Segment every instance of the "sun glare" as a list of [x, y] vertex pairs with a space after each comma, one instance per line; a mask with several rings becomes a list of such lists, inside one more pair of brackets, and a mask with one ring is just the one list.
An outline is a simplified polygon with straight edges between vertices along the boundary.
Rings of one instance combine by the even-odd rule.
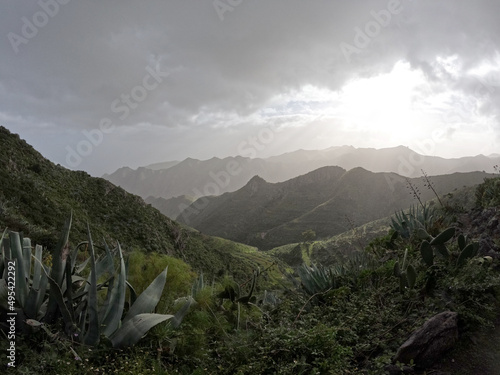
[[408, 63], [398, 62], [390, 73], [384, 74], [371, 78], [354, 80], [348, 83], [342, 88], [340, 97], [341, 105], [339, 109], [342, 117], [349, 127], [360, 130], [368, 130], [382, 132], [392, 137], [411, 136], [411, 129], [412, 95], [415, 88], [423, 82], [422, 74], [416, 71], [412, 71]]

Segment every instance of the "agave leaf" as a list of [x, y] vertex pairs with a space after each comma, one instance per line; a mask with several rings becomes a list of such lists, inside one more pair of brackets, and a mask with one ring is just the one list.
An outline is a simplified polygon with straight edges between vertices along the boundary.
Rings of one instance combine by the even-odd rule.
[[173, 315], [153, 314], [142, 313], [144, 314], [139, 314], [130, 319], [125, 323], [116, 331], [109, 338], [114, 348], [116, 348], [133, 346], [153, 327], [160, 323], [169, 319], [173, 318]]
[[131, 284], [127, 281], [126, 280], [126, 285], [129, 291], [129, 306], [132, 306], [135, 302], [137, 298], [137, 293]]
[[66, 289], [65, 293], [67, 301], [66, 305], [67, 305], [69, 311], [73, 321], [75, 316], [74, 312], [73, 303], [73, 296], [72, 294], [73, 290], [72, 285], [71, 264], [71, 257], [72, 256], [68, 255], [68, 261], [64, 264], [66, 264], [65, 276], [66, 274]]
[[2, 278], [0, 278], [0, 310], [8, 311], [9, 309], [9, 305], [7, 304], [8, 298], [8, 290], [6, 280]]
[[166, 267], [164, 271], [158, 275], [155, 279], [138, 297], [134, 304], [130, 308], [123, 320], [122, 324], [124, 324], [135, 316], [139, 314], [152, 312], [155, 308], [159, 301], [163, 292], [164, 287], [166, 280], [168, 267]]
[[192, 304], [196, 304], [196, 301], [190, 296], [189, 296], [184, 304], [176, 313], [169, 322], [174, 329], [179, 327], [184, 317], [185, 317], [189, 310]]
[[[41, 264], [43, 271], [40, 278], [40, 282], [38, 291], [38, 295], [35, 308], [35, 311], [37, 311], [37, 318], [40, 319], [44, 316], [48, 301], [48, 298], [45, 298], [48, 285], [49, 285], [48, 277], [47, 276], [49, 272], [49, 267]], [[45, 302], [45, 306], [43, 309], [41, 308]]]
[[9, 232], [10, 247], [13, 260], [16, 259], [16, 270], [15, 274], [16, 290], [16, 299], [21, 307], [24, 308], [27, 296], [28, 296], [28, 286], [27, 281], [30, 275], [26, 273], [25, 263], [19, 233], [15, 232]]
[[100, 259], [99, 260], [96, 265], [96, 273], [98, 281], [105, 273], [112, 275], [113, 275], [115, 270], [114, 269], [114, 265], [113, 258], [110, 251], [106, 243], [105, 246], [105, 252], [104, 256]]
[[76, 274], [80, 274], [86, 267], [90, 261], [90, 257], [88, 258], [77, 266], [75, 268], [75, 272]]
[[[52, 267], [50, 271], [50, 279], [56, 283], [59, 289], [61, 289], [64, 275], [64, 270], [65, 268], [63, 258], [66, 259], [67, 243], [68, 245], [69, 236], [72, 220], [72, 211], [70, 217], [66, 220], [64, 228], [58, 243], [52, 255]], [[49, 323], [53, 323], [55, 319], [59, 303], [56, 299], [56, 293], [50, 293], [45, 319]], [[49, 281], [51, 288], [54, 283]]]
[[32, 284], [32, 288], [37, 289], [39, 289], [42, 275], [42, 254], [43, 250], [41, 245], [36, 245], [34, 258], [35, 258], [34, 264], [34, 268]]
[[73, 327], [73, 318], [70, 313], [65, 303], [62, 291], [57, 282], [49, 276], [47, 275], [48, 280], [50, 285], [50, 296], [52, 300], [56, 302], [63, 317], [64, 323], [65, 321], [66, 331], [68, 331], [69, 327]]
[[455, 227], [451, 227], [446, 229], [436, 236], [430, 243], [432, 245], [438, 245], [443, 244], [449, 240], [453, 237], [455, 233]]
[[194, 297], [203, 289], [205, 285], [204, 282], [203, 273], [201, 273], [198, 279], [193, 283], [191, 295]]
[[107, 338], [119, 327], [125, 304], [126, 290], [126, 269], [122, 251], [119, 242], [117, 246], [120, 262], [120, 269], [117, 283], [107, 292], [112, 294], [106, 297], [108, 301], [107, 309], [102, 322], [104, 326], [103, 333]]
[[87, 345], [95, 345], [99, 342], [100, 332], [100, 327], [98, 318], [97, 301], [97, 280], [96, 269], [95, 254], [89, 225], [87, 224], [88, 239], [89, 243], [90, 263], [91, 270], [90, 277], [87, 311], [83, 316], [88, 315], [89, 319], [88, 331], [84, 334], [83, 343]]
[[3, 277], [4, 267], [5, 258], [6, 260], [6, 255], [4, 249], [4, 238], [7, 232], [7, 227], [2, 234], [2, 235], [0, 238], [0, 279], [4, 278]]
[[24, 266], [26, 278], [27, 276], [28, 280], [31, 274], [31, 251], [32, 253], [31, 246], [31, 240], [28, 238], [23, 238], [22, 241], [23, 246], [22, 250], [23, 256]]

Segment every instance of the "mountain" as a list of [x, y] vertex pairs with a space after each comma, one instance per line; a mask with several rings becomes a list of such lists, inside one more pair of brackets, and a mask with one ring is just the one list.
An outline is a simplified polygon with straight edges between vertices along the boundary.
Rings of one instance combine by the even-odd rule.
[[269, 182], [282, 182], [326, 166], [338, 166], [347, 170], [359, 167], [375, 172], [391, 172], [408, 177], [417, 177], [422, 175], [422, 168], [429, 175], [438, 175], [462, 172], [482, 171], [493, 172], [493, 166], [500, 164], [500, 157], [487, 157], [482, 155], [452, 159], [422, 155], [404, 146], [383, 149], [363, 148], [355, 148], [351, 146], [342, 146], [313, 151], [301, 150], [263, 159], [259, 158], [229, 157], [223, 159], [217, 158], [202, 161], [190, 158], [177, 162], [158, 163], [147, 167], [141, 167], [135, 170], [127, 167], [121, 168], [111, 174], [105, 174], [104, 178], [132, 193], [139, 195], [144, 198], [151, 197], [167, 199], [183, 195], [195, 198], [211, 195], [218, 195], [228, 192], [233, 192], [245, 186], [252, 177], [257, 175]]
[[186, 207], [193, 203], [193, 198], [182, 195], [182, 196], [175, 197], [167, 199], [161, 198], [162, 197], [157, 198], [150, 196], [144, 200], [146, 203], [151, 205], [160, 211], [164, 215], [170, 218], [175, 219], [180, 215], [184, 207]]
[[[351, 228], [388, 216], [401, 209], [405, 209], [416, 202], [408, 188], [406, 179], [394, 173], [374, 173], [359, 167], [347, 171], [339, 167], [324, 167], [282, 183], [269, 183], [257, 175], [242, 188], [235, 192], [214, 196], [200, 198], [183, 211], [177, 220], [187, 224], [205, 233], [222, 237], [264, 249], [268, 249], [289, 243], [302, 241], [302, 233], [309, 229], [313, 230], [319, 238], [324, 238], [344, 232]], [[430, 177], [437, 194], [445, 194], [457, 187], [476, 185], [490, 175], [483, 172], [470, 172]], [[421, 200], [426, 201], [434, 197], [434, 193], [424, 186], [426, 180], [419, 178], [408, 179], [414, 188], [419, 190]]]
[[94, 241], [102, 244], [103, 239], [112, 245], [118, 240], [126, 252], [134, 249], [171, 255], [182, 259], [198, 271], [202, 271], [211, 277], [228, 273], [240, 280], [248, 278], [256, 267], [263, 269], [276, 261], [265, 254], [259, 254], [256, 249], [219, 238], [211, 237], [185, 227], [168, 218], [136, 196], [102, 178], [94, 178], [84, 172], [68, 170], [47, 160], [17, 135], [10, 133], [5, 127], [0, 127], [0, 227], [22, 232], [34, 242], [50, 248], [54, 247], [66, 219], [72, 211], [73, 219], [70, 241], [76, 243], [87, 240], [86, 227], [88, 221]]
[[145, 168], [153, 170], [158, 170], [167, 169], [172, 167], [180, 163], [180, 161], [168, 161], [166, 162], [161, 162], [152, 164], [145, 166]]

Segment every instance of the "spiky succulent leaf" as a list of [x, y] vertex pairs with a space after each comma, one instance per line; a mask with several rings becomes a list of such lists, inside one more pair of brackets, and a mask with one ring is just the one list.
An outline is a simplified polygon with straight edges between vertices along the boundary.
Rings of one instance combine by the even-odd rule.
[[104, 326], [103, 333], [107, 338], [119, 327], [124, 309], [126, 294], [126, 269], [122, 251], [120, 244], [118, 242], [117, 246], [118, 254], [120, 258], [120, 267], [117, 282], [108, 293], [112, 293], [107, 298], [108, 302], [107, 309], [102, 322]]
[[91, 272], [89, 278], [89, 290], [86, 313], [84, 313], [84, 317], [88, 316], [88, 326], [87, 330], [84, 334], [83, 343], [87, 345], [98, 345], [100, 334], [100, 326], [98, 317], [97, 296], [97, 277], [95, 257], [95, 253], [89, 226], [87, 223], [88, 240], [89, 244], [88, 248], [90, 255], [90, 262]]
[[122, 324], [124, 324], [135, 316], [139, 314], [146, 313], [150, 313], [154, 310], [160, 299], [163, 292], [164, 287], [166, 280], [168, 267], [166, 267], [164, 271], [158, 275], [155, 279], [138, 297], [134, 304], [130, 308], [123, 320]]
[[30, 275], [31, 275], [31, 252], [32, 254], [31, 245], [31, 240], [28, 238], [23, 238], [22, 241], [22, 249], [24, 265], [24, 271], [27, 278], [29, 279]]
[[[64, 262], [68, 251], [67, 247], [72, 220], [72, 212], [67, 220], [66, 220], [62, 234], [52, 256], [52, 266], [50, 272], [50, 279], [56, 283], [59, 289], [61, 289], [65, 269]], [[53, 323], [56, 317], [58, 307], [59, 303], [56, 299], [56, 293], [50, 293], [45, 319], [48, 323]], [[54, 282], [50, 282], [51, 289]]]
[[136, 315], [123, 324], [120, 328], [113, 333], [109, 338], [114, 348], [128, 347], [135, 345], [150, 329], [160, 323], [173, 318], [173, 315], [143, 313]]
[[178, 328], [180, 325], [182, 321], [189, 311], [190, 308], [192, 304], [196, 304], [196, 301], [190, 296], [189, 296], [184, 304], [176, 313], [172, 318], [170, 321], [171, 326], [174, 328]]
[[0, 278], [0, 310], [8, 311], [9, 307], [8, 303], [8, 290], [6, 280], [2, 278]]
[[16, 289], [16, 300], [23, 309], [29, 292], [28, 287], [27, 280], [29, 280], [29, 274], [27, 274], [21, 241], [19, 233], [15, 232], [9, 232], [10, 248], [12, 256], [12, 260], [16, 261], [15, 269], [16, 269], [15, 275]]

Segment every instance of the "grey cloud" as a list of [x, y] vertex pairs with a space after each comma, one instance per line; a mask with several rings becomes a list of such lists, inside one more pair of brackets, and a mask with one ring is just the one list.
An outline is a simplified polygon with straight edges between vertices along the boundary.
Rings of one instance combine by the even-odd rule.
[[[472, 96], [479, 86], [462, 74], [485, 58], [492, 58], [499, 51], [500, 25], [498, 21], [500, 2], [492, 0], [472, 1], [400, 0], [401, 12], [392, 16], [388, 25], [381, 28], [377, 36], [348, 62], [340, 47], [341, 43], [353, 44], [357, 28], [363, 29], [373, 18], [372, 12], [387, 9], [390, 0], [349, 1], [289, 0], [255, 2], [244, 0], [221, 20], [210, 1], [197, 2], [152, 0], [145, 3], [131, 0], [73, 1], [61, 6], [58, 13], [15, 53], [7, 37], [9, 31], [21, 35], [22, 17], [30, 18], [41, 8], [36, 2], [4, 1], [0, 7], [0, 111], [10, 116], [23, 116], [26, 122], [53, 124], [58, 128], [89, 129], [97, 127], [100, 119], [110, 116], [118, 126], [145, 123], [169, 127], [197, 127], [196, 118], [201, 113], [229, 113], [246, 117], [258, 111], [274, 96], [296, 90], [307, 84], [337, 90], [350, 78], [374, 76], [391, 70], [395, 62], [402, 59], [409, 61], [414, 69], [422, 70], [433, 84], [432, 90], [454, 87]], [[171, 74], [122, 120], [110, 108], [112, 103], [141, 83], [148, 67], [156, 66]], [[436, 56], [446, 56], [457, 55], [462, 64], [461, 77], [452, 77], [435, 64]], [[499, 115], [499, 87], [485, 93], [484, 113]]]

